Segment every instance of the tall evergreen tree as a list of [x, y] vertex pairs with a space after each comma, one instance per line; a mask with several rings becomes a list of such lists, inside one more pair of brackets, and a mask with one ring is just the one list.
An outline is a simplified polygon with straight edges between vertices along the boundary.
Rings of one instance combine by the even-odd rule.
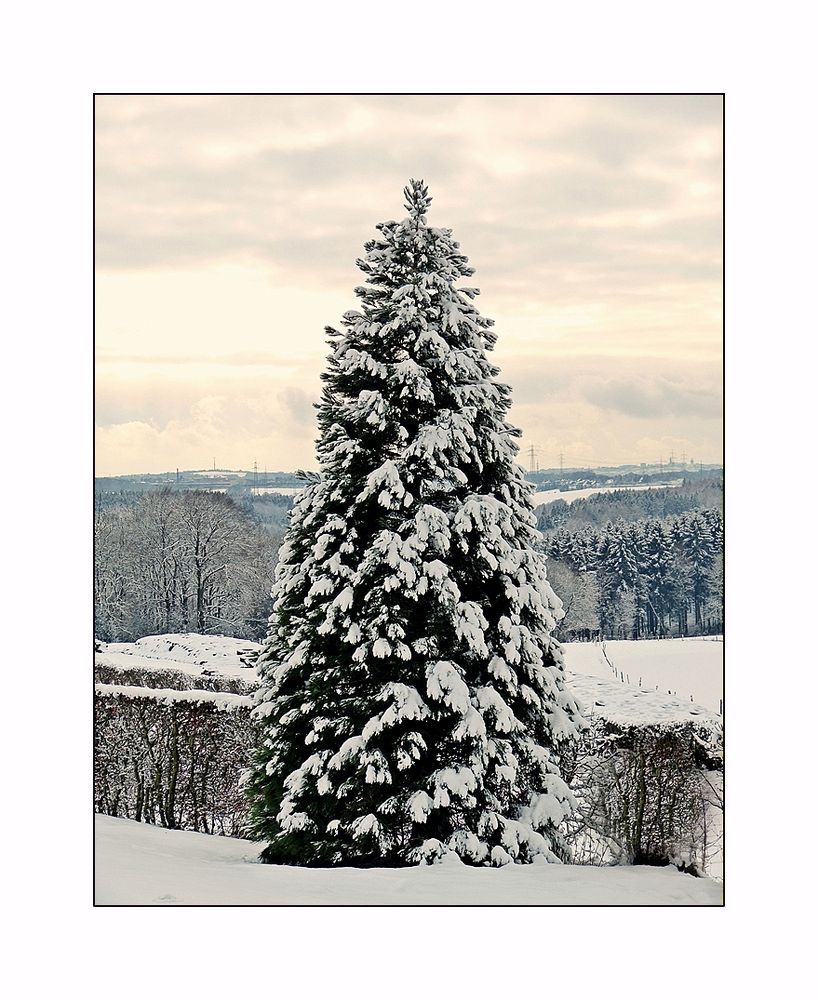
[[711, 581], [711, 570], [716, 553], [716, 543], [714, 539], [714, 528], [710, 520], [696, 510], [681, 517], [678, 524], [678, 536], [686, 562], [689, 591], [692, 599], [696, 626], [702, 626], [702, 611], [709, 592]]
[[599, 583], [600, 603], [599, 615], [602, 628], [605, 634], [613, 637], [624, 629], [623, 606], [625, 594], [633, 598], [638, 578], [638, 567], [626, 523], [620, 519], [613, 523], [608, 522], [601, 538], [597, 559]]
[[680, 588], [679, 569], [673, 550], [671, 538], [660, 519], [649, 519], [644, 526], [644, 537], [640, 561], [640, 575], [644, 582], [644, 594], [648, 612], [647, 617], [648, 631], [654, 635], [662, 635], [665, 630], [665, 619], [670, 613], [678, 597]]
[[496, 343], [491, 323], [474, 308], [475, 288], [455, 288], [455, 282], [474, 273], [449, 230], [427, 226], [428, 192], [423, 182], [412, 181], [405, 191], [408, 218], [381, 224], [358, 264], [368, 283], [356, 289], [362, 308], [344, 314], [342, 333], [328, 327], [331, 349], [319, 411], [321, 479], [306, 488], [295, 506], [278, 567], [270, 631], [260, 661], [259, 717], [265, 732], [247, 777], [256, 837], [270, 841], [261, 856], [265, 861], [302, 864], [409, 864], [455, 854], [468, 863], [497, 865], [563, 857], [557, 827], [572, 805], [572, 795], [559, 774], [558, 750], [583, 724], [576, 703], [565, 688], [562, 652], [552, 636], [561, 608], [548, 583], [527, 484], [515, 462], [517, 430], [505, 421], [511, 395], [485, 354]]
[[597, 555], [600, 544], [600, 536], [593, 526], [586, 525], [574, 535], [573, 552], [573, 565], [579, 571], [583, 573], [596, 569]]

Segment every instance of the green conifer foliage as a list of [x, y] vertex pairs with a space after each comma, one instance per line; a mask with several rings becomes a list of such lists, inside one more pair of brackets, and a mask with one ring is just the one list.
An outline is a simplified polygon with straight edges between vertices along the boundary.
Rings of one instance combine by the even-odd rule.
[[457, 856], [466, 863], [499, 865], [563, 857], [557, 827], [572, 805], [572, 795], [558, 772], [558, 748], [585, 724], [565, 685], [561, 650], [551, 634], [562, 611], [549, 585], [527, 486], [515, 461], [519, 432], [505, 420], [511, 393], [486, 355], [496, 342], [491, 323], [473, 305], [478, 290], [455, 284], [474, 273], [449, 230], [427, 225], [430, 198], [423, 182], [414, 181], [404, 190], [408, 218], [381, 224], [358, 264], [367, 282], [356, 290], [361, 308], [344, 314], [341, 332], [327, 328], [332, 344], [318, 416], [321, 477], [306, 488], [294, 507], [278, 567], [270, 630], [260, 662], [262, 685], [256, 710], [265, 732], [247, 776], [257, 838], [267, 840], [264, 861], [310, 865], [403, 865]]

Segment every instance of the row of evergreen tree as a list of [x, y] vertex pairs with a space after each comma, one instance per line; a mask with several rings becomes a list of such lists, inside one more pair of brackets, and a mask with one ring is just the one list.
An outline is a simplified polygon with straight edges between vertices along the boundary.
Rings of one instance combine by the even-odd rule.
[[566, 638], [580, 638], [600, 634], [605, 638], [636, 638], [696, 634], [711, 634], [722, 631], [724, 525], [721, 511], [711, 508], [663, 518], [647, 518], [629, 523], [619, 519], [599, 530], [590, 524], [574, 531], [560, 528], [546, 535], [544, 544], [548, 554], [581, 576], [594, 575], [594, 581], [582, 580], [578, 584], [566, 579], [560, 595], [568, 604], [581, 603], [580, 590], [591, 585], [593, 598], [585, 601], [584, 619], [575, 613], [563, 629]]

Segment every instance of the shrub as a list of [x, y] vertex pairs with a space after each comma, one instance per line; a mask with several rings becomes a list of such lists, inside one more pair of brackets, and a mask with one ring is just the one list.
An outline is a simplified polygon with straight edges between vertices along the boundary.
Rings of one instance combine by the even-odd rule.
[[242, 835], [246, 819], [246, 798], [240, 787], [240, 775], [258, 735], [250, 717], [251, 699], [243, 695], [210, 692], [95, 685], [95, 807], [98, 812], [162, 826], [230, 836]]
[[623, 726], [598, 717], [563, 764], [563, 771], [577, 799], [578, 807], [568, 822], [568, 837], [575, 864], [673, 864], [694, 874], [704, 874], [717, 862], [721, 852], [721, 735], [710, 727], [684, 723]]
[[[623, 725], [595, 716], [578, 744], [563, 757], [562, 770], [577, 799], [577, 809], [562, 828], [574, 863], [594, 865], [625, 864], [674, 864], [693, 873], [718, 873], [721, 827], [721, 731], [697, 722]], [[248, 810], [240, 779], [259, 731], [250, 714], [252, 698], [232, 692], [135, 687], [98, 683], [96, 687], [95, 807], [99, 812], [169, 827], [232, 836], [247, 835]], [[179, 684], [204, 681], [236, 683], [227, 678], [197, 678], [178, 673]], [[169, 671], [157, 670], [156, 675], [166, 683]]]
[[139, 663], [123, 665], [105, 660], [101, 655], [95, 658], [94, 676], [97, 683], [133, 686], [153, 689], [193, 690], [248, 695], [259, 686], [255, 673], [249, 670], [247, 678], [225, 676], [215, 672], [210, 676], [200, 673], [195, 674], [164, 666], [157, 660], [157, 667], [149, 667]]

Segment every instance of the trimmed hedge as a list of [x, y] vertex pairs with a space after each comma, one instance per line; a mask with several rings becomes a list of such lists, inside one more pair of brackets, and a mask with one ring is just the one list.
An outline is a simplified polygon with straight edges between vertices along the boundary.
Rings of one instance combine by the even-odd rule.
[[243, 833], [247, 814], [247, 803], [238, 781], [257, 736], [250, 718], [251, 698], [241, 695], [198, 691], [95, 685], [95, 807], [98, 812], [168, 827], [237, 837]]
[[[228, 692], [97, 684], [95, 694], [95, 806], [98, 812], [168, 827], [232, 836], [246, 834], [247, 804], [239, 781], [259, 734], [251, 715], [252, 697]], [[561, 769], [578, 800], [578, 809], [565, 828], [575, 863], [602, 865], [622, 863], [673, 864], [695, 873], [706, 873], [720, 856], [720, 816], [721, 733], [711, 726], [683, 723], [625, 726], [594, 716], [581, 741], [564, 756]]]
[[157, 661], [156, 668], [150, 668], [140, 664], [124, 666], [106, 661], [103, 655], [95, 658], [94, 676], [95, 681], [108, 684], [141, 686], [147, 688], [225, 692], [248, 695], [259, 686], [255, 671], [247, 670], [248, 678], [226, 676], [215, 673], [211, 676], [200, 673], [191, 673], [163, 666]]

